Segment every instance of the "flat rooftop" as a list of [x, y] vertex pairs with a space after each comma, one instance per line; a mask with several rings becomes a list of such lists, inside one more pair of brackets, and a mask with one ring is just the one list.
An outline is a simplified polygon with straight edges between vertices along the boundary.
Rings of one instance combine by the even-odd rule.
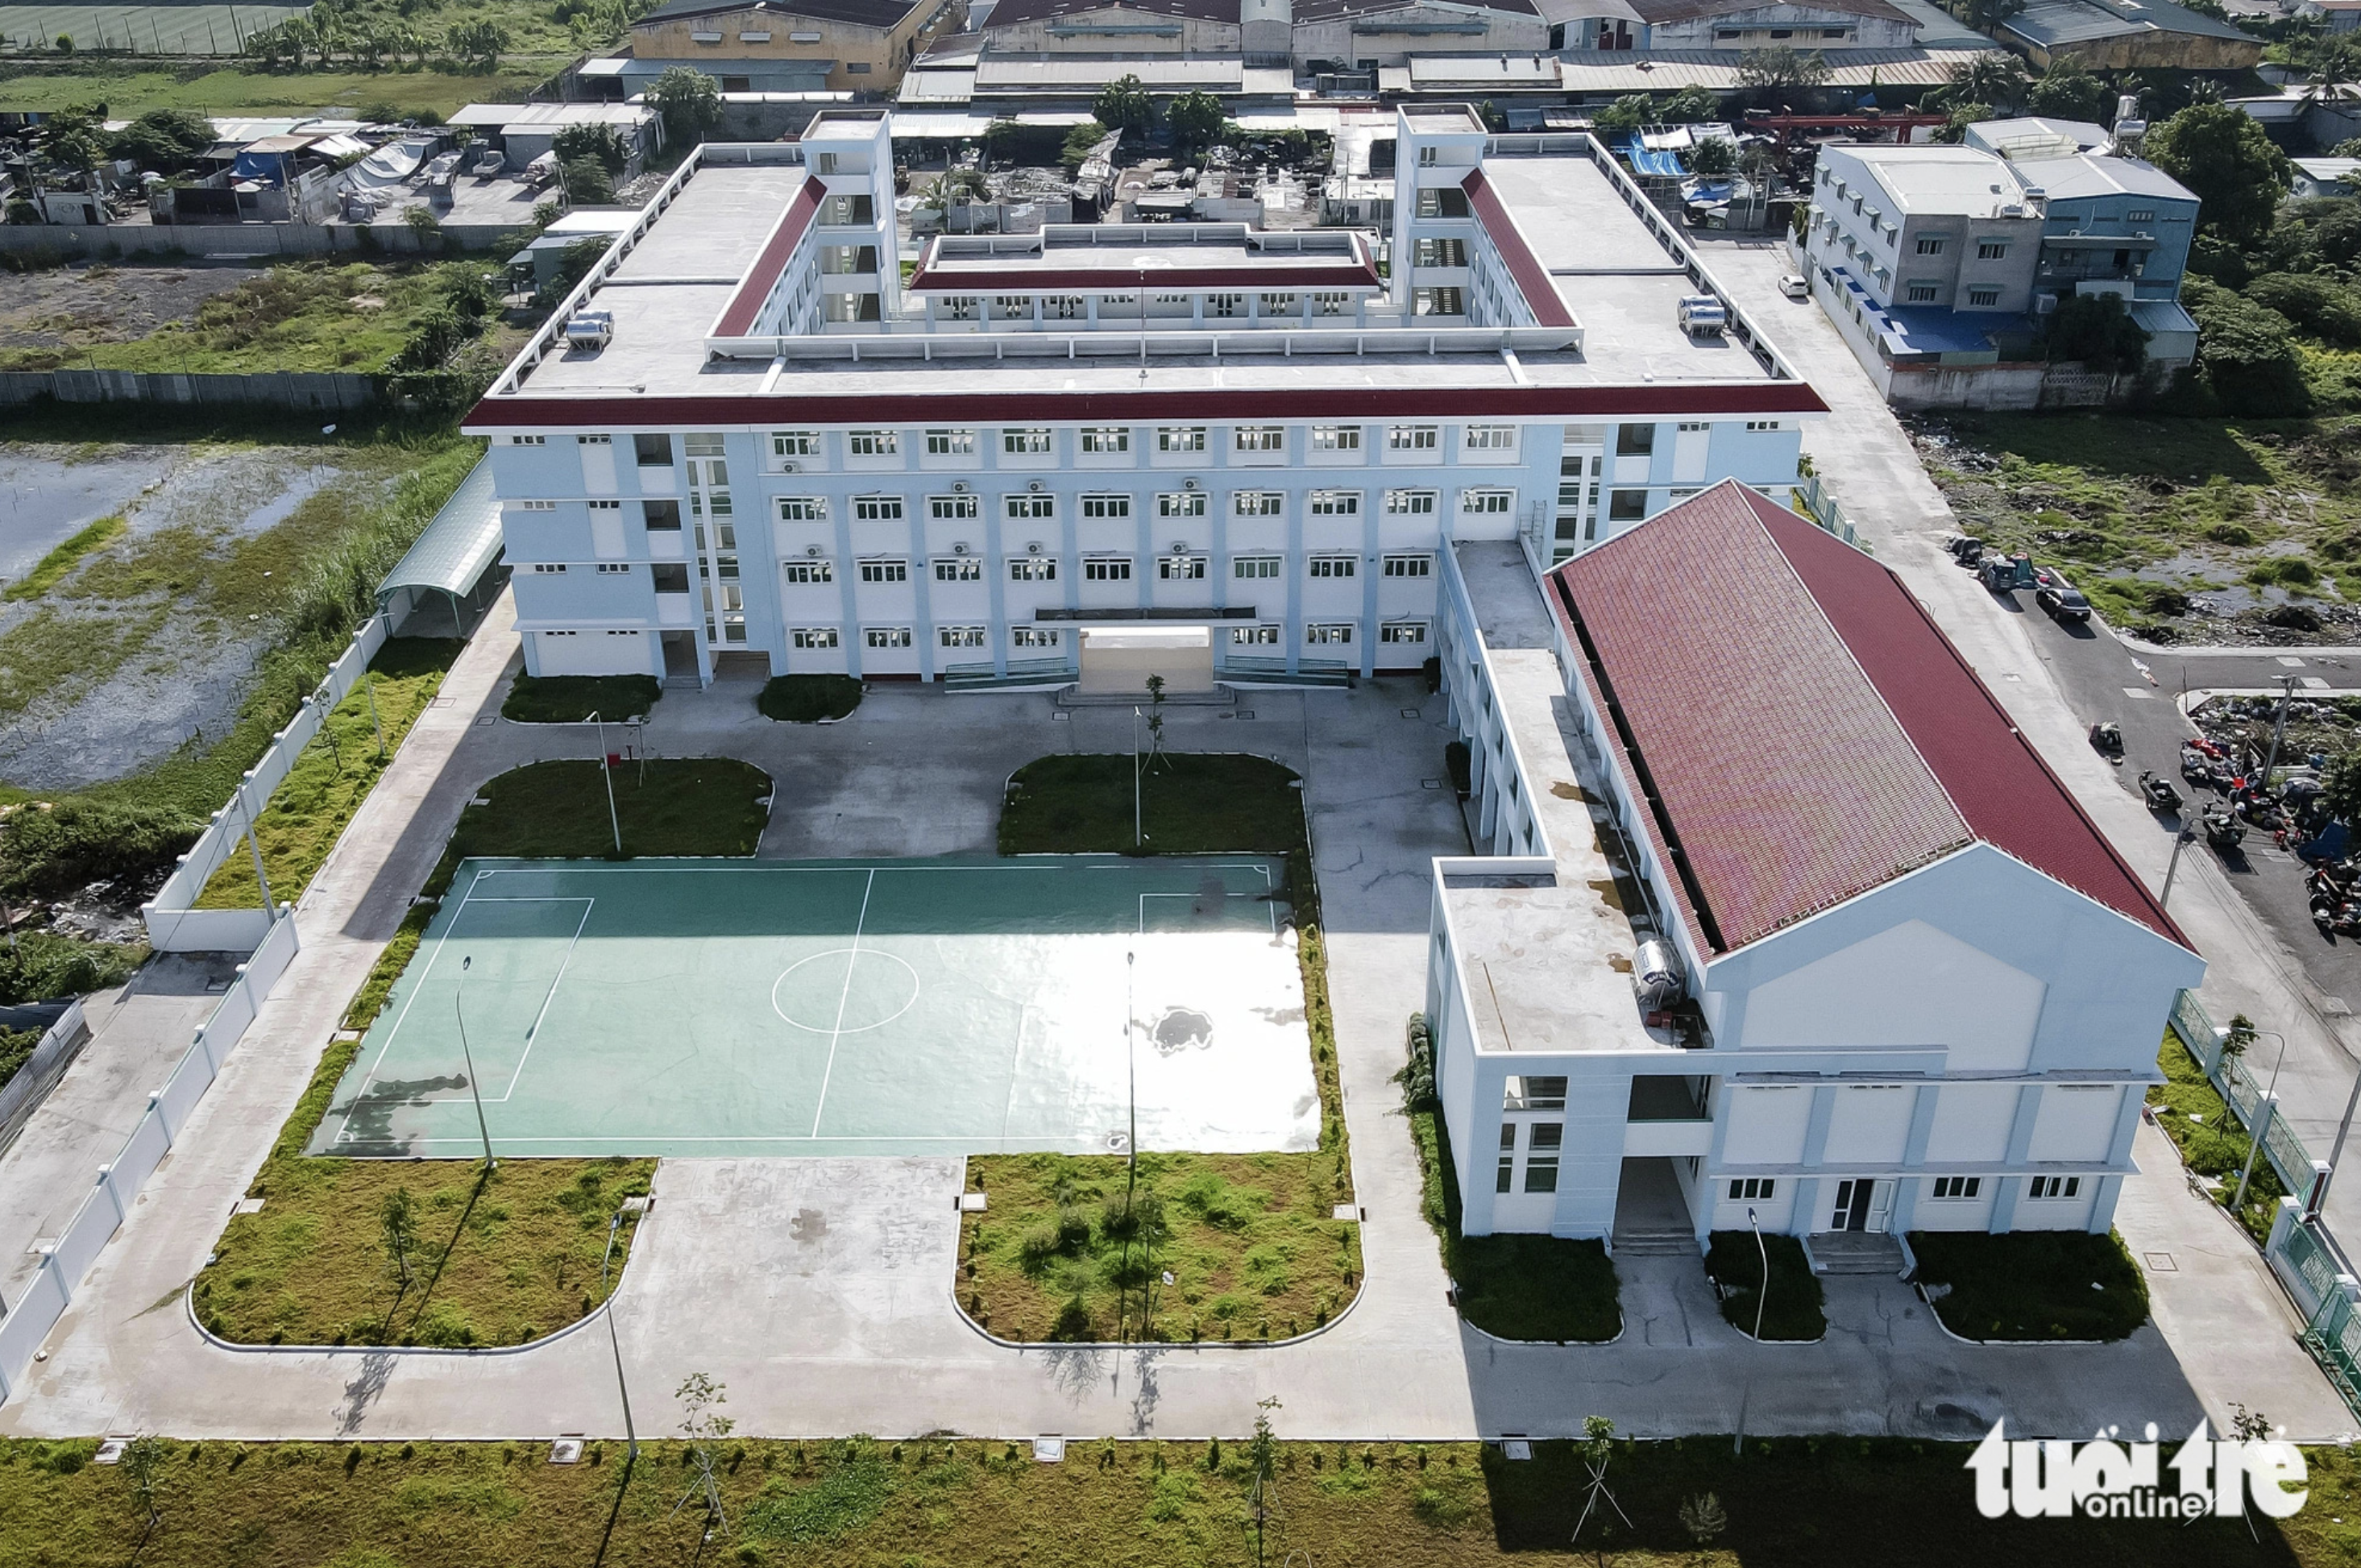
[[1624, 906], [1634, 887], [1605, 849], [1554, 651], [1548, 614], [1521, 548], [1513, 542], [1470, 542], [1454, 547], [1486, 643], [1499, 707], [1531, 787], [1531, 804], [1555, 863], [1553, 878], [1455, 874], [1445, 881], [1444, 896], [1481, 1050], [1536, 1053], [1679, 1051], [1670, 1032], [1645, 1028], [1629, 972], [1642, 936]]
[[[705, 339], [806, 179], [799, 165], [713, 163], [698, 166], [590, 302], [613, 315], [613, 342], [597, 353], [555, 347], [478, 408], [477, 421], [527, 424], [516, 404], [547, 399], [814, 399], [810, 411], [767, 406], [760, 417], [844, 422], [818, 400], [866, 397], [914, 398], [1204, 393], [1215, 399], [1201, 415], [1176, 409], [1170, 417], [1223, 417], [1241, 396], [1267, 395], [1258, 417], [1286, 417], [1290, 400], [1313, 393], [1342, 413], [1360, 396], [1367, 417], [1382, 417], [1388, 393], [1463, 393], [1466, 413], [1578, 417], [1619, 411], [1815, 413], [1825, 407], [1803, 380], [1776, 376], [1735, 336], [1693, 339], [1678, 326], [1677, 302], [1698, 288], [1586, 154], [1570, 150], [1489, 156], [1484, 174], [1581, 334], [1577, 348], [1521, 343], [1512, 359], [1480, 331], [1454, 345], [1447, 328], [1432, 340], [1422, 325], [1336, 330], [1323, 353], [1301, 338], [1288, 355], [1275, 328], [1258, 348], [1244, 328], [1222, 331], [1166, 328], [1144, 355], [1122, 328], [1072, 332], [1079, 354], [1069, 356], [1066, 332], [928, 333], [917, 320], [795, 342], [774, 376], [770, 357], [713, 358]], [[1038, 268], [1104, 269], [1082, 282], [1085, 291], [1110, 288], [1146, 256], [1194, 263], [1220, 255], [1275, 281], [1299, 262], [1287, 251], [1168, 242], [1148, 249], [1060, 244]], [[1301, 266], [1337, 269], [1345, 260], [1319, 248], [1301, 258]], [[973, 265], [1005, 273], [1023, 259], [998, 256]], [[954, 374], [919, 355], [923, 341], [936, 361], [956, 359]]]

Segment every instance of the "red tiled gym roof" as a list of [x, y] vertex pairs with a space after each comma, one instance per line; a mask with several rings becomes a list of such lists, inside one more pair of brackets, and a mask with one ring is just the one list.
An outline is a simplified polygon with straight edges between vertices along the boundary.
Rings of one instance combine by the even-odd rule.
[[2188, 942], [1898, 579], [1878, 563], [1752, 490], [1729, 480], [1553, 572], [1552, 605], [1591, 664], [1584, 675], [1620, 707], [1629, 743], [1614, 748], [1637, 793], [1652, 785], [1662, 808], [1646, 827], [1666, 864], [1687, 868], [1684, 914], [1708, 949], [1734, 949], [1982, 839], [2185, 948]]

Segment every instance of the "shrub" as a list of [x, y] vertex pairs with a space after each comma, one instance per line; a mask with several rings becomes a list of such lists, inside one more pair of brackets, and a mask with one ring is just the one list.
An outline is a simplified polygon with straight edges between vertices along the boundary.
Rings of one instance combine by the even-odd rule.
[[1092, 1340], [1094, 1336], [1093, 1324], [1087, 1307], [1082, 1298], [1078, 1295], [1070, 1299], [1061, 1308], [1049, 1337], [1054, 1341], [1072, 1343]]
[[2281, 556], [2268, 559], [2250, 568], [2246, 574], [2247, 580], [2257, 585], [2275, 585], [2297, 587], [2312, 587], [2319, 581], [2318, 571], [2308, 559], [2301, 556]]
[[1078, 1206], [1061, 1208], [1056, 1225], [1057, 1248], [1060, 1252], [1071, 1253], [1088, 1245], [1091, 1234], [1091, 1223], [1087, 1213]]
[[832, 674], [793, 674], [771, 678], [756, 700], [759, 710], [767, 718], [783, 722], [807, 723], [844, 718], [857, 708], [864, 693], [862, 682], [850, 676]]
[[93, 882], [138, 874], [188, 850], [205, 826], [192, 817], [169, 807], [116, 805], [69, 799], [50, 806], [27, 806], [0, 819], [0, 886], [14, 895], [39, 898], [60, 897]]
[[2361, 347], [2361, 291], [2326, 275], [2275, 273], [2254, 279], [2244, 291], [2246, 298], [2289, 319], [2308, 334], [2337, 347]]
[[2278, 313], [2200, 279], [2185, 282], [2184, 301], [2200, 328], [2199, 365], [2205, 381], [2225, 412], [2262, 417], [2295, 417], [2310, 411], [2311, 397], [2303, 377], [2301, 362], [2291, 343], [2293, 323]]

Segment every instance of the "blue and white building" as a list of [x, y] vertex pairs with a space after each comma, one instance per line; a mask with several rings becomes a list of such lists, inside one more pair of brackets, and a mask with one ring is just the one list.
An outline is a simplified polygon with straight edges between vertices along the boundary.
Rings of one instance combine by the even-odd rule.
[[1082, 680], [1094, 635], [1150, 625], [1202, 645], [1208, 674], [1342, 674], [1418, 668], [1434, 651], [1439, 559], [1454, 540], [1509, 540], [1543, 562], [1573, 556], [1715, 481], [1732, 477], [1784, 501], [1795, 482], [1801, 424], [1825, 407], [1741, 311], [1719, 335], [1686, 331], [1680, 302], [1720, 292], [1697, 257], [1587, 137], [1490, 137], [1472, 109], [1403, 109], [1391, 231], [1261, 232], [1243, 225], [1053, 226], [1036, 236], [933, 238], [904, 281], [883, 113], [824, 112], [799, 143], [705, 147], [687, 160], [467, 419], [489, 439], [528, 669], [537, 674], [642, 672], [709, 679], [721, 660], [876, 679]]

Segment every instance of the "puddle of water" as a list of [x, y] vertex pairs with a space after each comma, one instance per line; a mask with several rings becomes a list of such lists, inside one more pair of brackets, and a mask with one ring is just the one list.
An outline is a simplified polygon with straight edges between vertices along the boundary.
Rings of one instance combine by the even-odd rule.
[[47, 454], [42, 447], [0, 444], [0, 578], [11, 580], [23, 576], [49, 551], [96, 520], [132, 506], [148, 488], [164, 480], [182, 461], [178, 452], [170, 448], [134, 448], [120, 455], [71, 464]]

